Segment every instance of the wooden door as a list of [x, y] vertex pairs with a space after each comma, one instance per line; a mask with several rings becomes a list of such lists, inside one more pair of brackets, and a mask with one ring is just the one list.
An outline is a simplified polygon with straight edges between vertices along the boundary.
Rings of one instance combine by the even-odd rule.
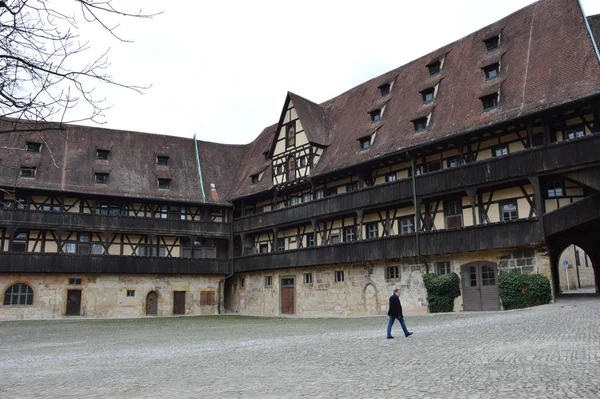
[[490, 262], [473, 262], [462, 266], [462, 270], [463, 302], [465, 311], [500, 310], [498, 282], [495, 263]]
[[281, 290], [281, 314], [294, 314], [295, 312], [294, 284], [294, 278], [285, 278], [281, 280], [282, 289]]
[[153, 292], [148, 293], [146, 300], [146, 315], [157, 315], [157, 307], [158, 298], [156, 292], [152, 291]]
[[81, 290], [68, 290], [67, 295], [67, 299], [66, 316], [81, 316]]
[[177, 315], [181, 315], [185, 314], [185, 296], [186, 292], [184, 291], [174, 291], [173, 313], [173, 314]]

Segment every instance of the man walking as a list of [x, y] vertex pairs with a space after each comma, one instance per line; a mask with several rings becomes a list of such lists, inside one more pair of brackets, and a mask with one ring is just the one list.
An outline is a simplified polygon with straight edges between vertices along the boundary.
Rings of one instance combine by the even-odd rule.
[[391, 334], [393, 324], [396, 319], [399, 321], [405, 335], [405, 337], [408, 337], [414, 333], [408, 331], [404, 321], [401, 304], [399, 299], [400, 293], [400, 289], [395, 289], [392, 296], [389, 299], [389, 309], [388, 313], [389, 319], [387, 329], [387, 339], [392, 339], [394, 338]]

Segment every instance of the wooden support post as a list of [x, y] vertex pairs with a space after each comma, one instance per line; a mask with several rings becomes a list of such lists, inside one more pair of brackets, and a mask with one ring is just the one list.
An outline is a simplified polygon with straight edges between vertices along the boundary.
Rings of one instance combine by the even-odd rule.
[[471, 206], [472, 211], [473, 225], [475, 226], [478, 224], [477, 219], [475, 203], [475, 197], [477, 192], [477, 188], [470, 188], [466, 190]]
[[532, 126], [530, 122], [529, 121], [526, 125], [527, 134], [528, 140], [528, 147], [526, 148], [532, 148], [533, 146], [533, 130]]
[[358, 220], [357, 239], [358, 241], [362, 240], [364, 214], [364, 210], [362, 209], [357, 209], [356, 211]]
[[272, 252], [279, 252], [278, 245], [278, 230], [277, 228], [273, 228], [273, 239]]

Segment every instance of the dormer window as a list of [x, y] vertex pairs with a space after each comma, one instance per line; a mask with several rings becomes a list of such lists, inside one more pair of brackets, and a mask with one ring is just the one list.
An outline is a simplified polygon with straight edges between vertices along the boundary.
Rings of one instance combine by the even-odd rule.
[[20, 174], [22, 178], [34, 179], [35, 177], [36, 172], [36, 168], [34, 167], [22, 167], [20, 171]]
[[497, 35], [484, 40], [484, 42], [488, 53], [491, 52], [495, 51], [499, 49], [499, 42], [500, 38], [499, 35]]
[[432, 87], [421, 92], [423, 100], [423, 104], [428, 104], [432, 102], [435, 98], [435, 88]]
[[95, 184], [99, 184], [106, 185], [108, 182], [108, 178], [109, 174], [107, 173], [96, 173], [95, 176]]
[[498, 93], [492, 93], [494, 94], [487, 95], [481, 98], [484, 113], [485, 112], [487, 112], [497, 108], [498, 106]]
[[156, 163], [158, 168], [167, 168], [168, 166], [169, 161], [169, 157], [167, 156], [157, 156], [156, 159]]
[[485, 75], [486, 81], [494, 79], [498, 77], [499, 73], [499, 63], [494, 63], [483, 68], [484, 73]]
[[170, 190], [171, 179], [158, 179], [158, 189], [161, 190]]
[[29, 153], [40, 153], [42, 144], [41, 143], [31, 142], [27, 142], [26, 145], [26, 152]]
[[422, 132], [426, 130], [427, 129], [428, 119], [427, 117], [421, 117], [423, 118], [419, 118], [413, 121], [415, 132], [416, 133]]
[[378, 123], [381, 119], [381, 111], [380, 109], [376, 109], [376, 110], [370, 112], [371, 122], [373, 124]]
[[381, 97], [385, 97], [390, 94], [391, 85], [390, 83], [386, 83], [378, 87], [378, 88], [380, 91]]
[[295, 123], [292, 123], [286, 127], [286, 147], [294, 147], [295, 145], [295, 137], [296, 133], [295, 128]]
[[434, 76], [440, 73], [441, 69], [441, 61], [436, 61], [426, 66], [428, 67], [429, 73], [430, 76]]
[[257, 184], [259, 181], [259, 175], [257, 174], [251, 176], [251, 183], [253, 184]]
[[108, 161], [110, 152], [109, 150], [97, 149], [96, 152], [96, 160], [104, 161]]
[[360, 147], [361, 150], [366, 150], [370, 148], [371, 146], [371, 136], [359, 139]]

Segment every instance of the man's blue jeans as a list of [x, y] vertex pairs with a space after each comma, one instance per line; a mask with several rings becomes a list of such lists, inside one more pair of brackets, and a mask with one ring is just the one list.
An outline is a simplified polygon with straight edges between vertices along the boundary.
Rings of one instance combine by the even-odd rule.
[[[389, 316], [389, 320], [387, 328], [387, 337], [391, 336], [392, 327], [396, 318], [392, 316]], [[405, 324], [403, 317], [398, 317], [397, 319], [400, 323], [402, 328], [405, 335], [409, 333]]]

